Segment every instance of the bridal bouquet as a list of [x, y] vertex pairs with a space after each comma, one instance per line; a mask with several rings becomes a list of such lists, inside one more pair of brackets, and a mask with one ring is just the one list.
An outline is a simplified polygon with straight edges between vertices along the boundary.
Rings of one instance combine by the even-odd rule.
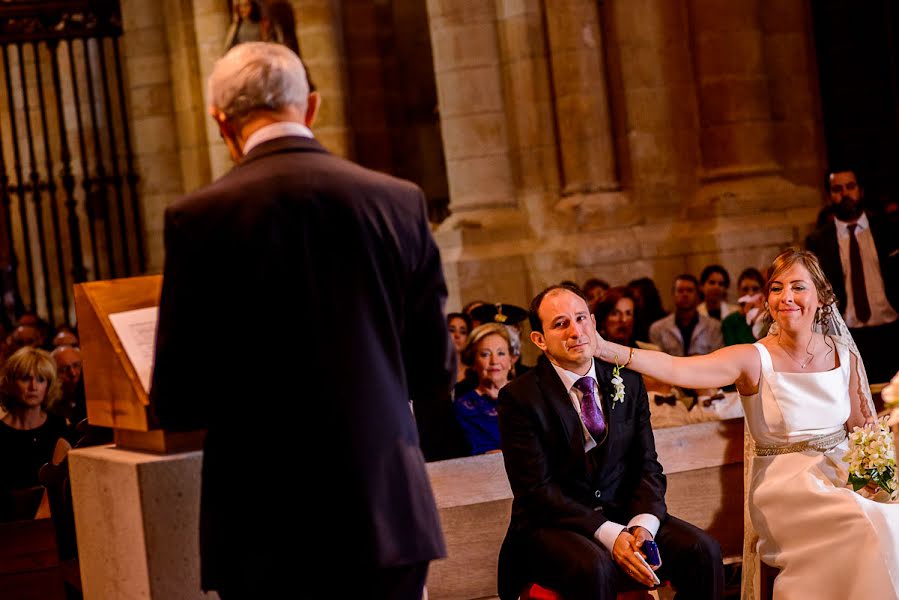
[[894, 501], [897, 497], [896, 466], [896, 457], [893, 437], [888, 426], [886, 416], [871, 424], [867, 424], [863, 427], [855, 427], [849, 436], [849, 449], [842, 461], [849, 463], [849, 474], [848, 483], [857, 491], [872, 483], [890, 495]]

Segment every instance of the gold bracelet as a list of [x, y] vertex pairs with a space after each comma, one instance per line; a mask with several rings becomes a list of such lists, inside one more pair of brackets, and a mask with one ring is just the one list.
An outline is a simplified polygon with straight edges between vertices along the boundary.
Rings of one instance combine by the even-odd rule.
[[636, 348], [632, 347], [630, 349], [628, 360], [622, 366], [622, 368], [627, 368], [628, 366], [631, 362], [632, 361], [635, 354]]

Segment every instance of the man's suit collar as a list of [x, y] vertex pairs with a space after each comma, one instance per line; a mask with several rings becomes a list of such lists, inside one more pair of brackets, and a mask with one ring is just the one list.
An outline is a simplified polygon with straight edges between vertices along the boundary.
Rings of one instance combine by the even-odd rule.
[[238, 166], [243, 166], [264, 157], [274, 154], [288, 152], [310, 152], [327, 153], [327, 151], [316, 139], [297, 136], [285, 136], [266, 141], [254, 147], [240, 162]]
[[573, 453], [583, 455], [584, 451], [584, 439], [582, 425], [579, 417], [571, 402], [570, 397], [564, 385], [547, 357], [543, 355], [539, 359], [534, 371], [538, 381], [538, 385], [549, 406], [559, 415], [565, 437], [569, 442], [570, 449]]
[[[568, 391], [546, 355], [539, 357], [538, 363], [534, 370], [538, 380], [538, 384], [549, 405], [559, 414], [566, 438], [568, 439], [573, 452], [584, 455], [584, 439], [582, 422], [572, 403]], [[595, 371], [601, 397], [602, 412], [607, 424], [607, 433], [604, 442], [600, 444], [600, 448], [607, 447], [612, 434], [611, 421], [613, 416], [611, 410], [610, 399], [614, 394], [611, 383], [612, 375], [612, 365], [594, 359]]]

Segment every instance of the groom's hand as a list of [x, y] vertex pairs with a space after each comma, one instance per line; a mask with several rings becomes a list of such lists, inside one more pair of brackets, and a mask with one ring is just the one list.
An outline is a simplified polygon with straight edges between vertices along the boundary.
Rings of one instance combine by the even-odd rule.
[[614, 543], [612, 555], [615, 561], [623, 571], [635, 580], [648, 587], [654, 587], [657, 581], [652, 570], [642, 559], [642, 555], [638, 556], [639, 548], [645, 540], [653, 539], [651, 535], [644, 527], [636, 527], [634, 531], [635, 535], [631, 535], [627, 530], [622, 530]]

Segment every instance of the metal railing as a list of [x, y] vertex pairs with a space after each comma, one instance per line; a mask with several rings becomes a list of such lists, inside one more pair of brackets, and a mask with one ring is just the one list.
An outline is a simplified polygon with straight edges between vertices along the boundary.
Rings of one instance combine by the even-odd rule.
[[0, 208], [0, 268], [12, 272], [11, 282], [26, 307], [54, 322], [72, 321], [72, 284], [92, 279], [126, 277], [145, 271], [142, 219], [131, 143], [120, 46], [122, 31], [118, 0], [64, 1], [0, 1]]

